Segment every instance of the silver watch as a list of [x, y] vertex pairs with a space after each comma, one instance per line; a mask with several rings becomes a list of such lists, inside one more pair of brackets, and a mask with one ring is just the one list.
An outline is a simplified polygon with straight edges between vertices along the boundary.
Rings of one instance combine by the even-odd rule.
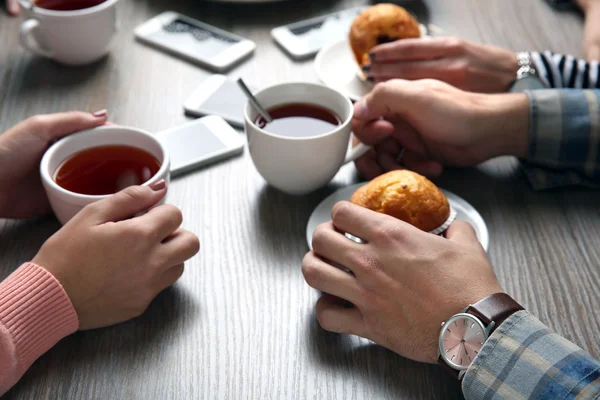
[[533, 65], [531, 54], [528, 52], [518, 52], [516, 55], [519, 68], [517, 71], [516, 78], [509, 90], [512, 92], [521, 92], [527, 90], [543, 89], [545, 86]]

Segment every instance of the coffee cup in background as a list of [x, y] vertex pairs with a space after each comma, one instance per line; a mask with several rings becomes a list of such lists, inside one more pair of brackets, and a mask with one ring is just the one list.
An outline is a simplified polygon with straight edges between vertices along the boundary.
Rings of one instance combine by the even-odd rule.
[[370, 148], [361, 143], [354, 147], [350, 143], [353, 105], [347, 97], [335, 90], [321, 85], [309, 83], [285, 83], [266, 88], [254, 94], [260, 104], [273, 114], [274, 121], [271, 125], [262, 120], [257, 111], [248, 103], [245, 109], [245, 127], [250, 155], [258, 171], [270, 185], [288, 194], [297, 195], [306, 194], [326, 185], [336, 174], [343, 165], [352, 161], [364, 154]]
[[[170, 174], [170, 160], [167, 151], [159, 141], [151, 134], [139, 129], [119, 126], [103, 126], [70, 135], [58, 141], [47, 150], [42, 159], [40, 166], [42, 182], [52, 208], [59, 221], [63, 224], [67, 222], [82, 209], [89, 204], [107, 197], [114, 193], [98, 194], [79, 193], [65, 188], [90, 187], [81, 183], [81, 179], [88, 179], [91, 174], [79, 165], [70, 166], [71, 171], [62, 171], [62, 174], [79, 174], [79, 176], [59, 177], [59, 172], [66, 167], [69, 160], [77, 161], [76, 157], [82, 158], [82, 156], [99, 157], [91, 151], [131, 148], [139, 155], [153, 159], [157, 163], [154, 175], [148, 175], [145, 182], [135, 181], [135, 176], [131, 177], [131, 171], [123, 170], [119, 179], [126, 178], [122, 181], [115, 183], [124, 187], [136, 184], [149, 185], [163, 179], [169, 182]], [[116, 176], [115, 169], [123, 168], [123, 163], [103, 166], [113, 170], [109, 173]], [[131, 150], [126, 158], [121, 156], [121, 160], [131, 159]], [[108, 174], [104, 173], [101, 180], [106, 180]], [[164, 197], [159, 204], [164, 204]], [[103, 158], [109, 160], [110, 156]], [[70, 184], [65, 184], [61, 180]], [[96, 186], [102, 183], [98, 182]]]
[[49, 58], [66, 65], [83, 65], [95, 62], [108, 54], [111, 43], [117, 31], [117, 4], [119, 0], [21, 0], [21, 5], [23, 9], [24, 20], [20, 29], [20, 40], [23, 46], [37, 55]]

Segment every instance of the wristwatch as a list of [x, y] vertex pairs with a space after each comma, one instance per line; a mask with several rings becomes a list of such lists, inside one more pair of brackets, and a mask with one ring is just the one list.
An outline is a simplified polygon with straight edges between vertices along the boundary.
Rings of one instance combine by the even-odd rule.
[[531, 56], [529, 52], [518, 52], [516, 55], [519, 68], [517, 71], [516, 78], [511, 85], [509, 91], [512, 92], [521, 92], [527, 90], [533, 90], [546, 88], [543, 82], [540, 78], [536, 70], [533, 66]]
[[439, 356], [438, 363], [454, 376], [460, 380], [494, 330], [511, 315], [518, 311], [523, 310], [522, 306], [505, 293], [497, 293], [488, 296], [476, 303], [468, 306], [459, 313], [454, 315], [443, 323], [439, 337]]

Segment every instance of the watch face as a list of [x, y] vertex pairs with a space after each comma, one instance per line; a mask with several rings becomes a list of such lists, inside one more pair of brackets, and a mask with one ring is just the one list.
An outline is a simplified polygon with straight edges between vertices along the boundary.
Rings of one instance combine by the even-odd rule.
[[473, 361], [483, 346], [487, 338], [487, 334], [484, 326], [478, 319], [469, 314], [458, 314], [454, 316], [444, 324], [440, 336], [440, 354], [449, 365], [456, 369], [466, 369]]

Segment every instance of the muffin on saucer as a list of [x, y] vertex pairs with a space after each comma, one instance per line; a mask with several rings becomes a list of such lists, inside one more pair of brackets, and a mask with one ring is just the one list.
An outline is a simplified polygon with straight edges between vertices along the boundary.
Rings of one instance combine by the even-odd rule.
[[392, 216], [410, 224], [424, 231], [436, 234], [444, 232], [454, 220], [455, 216], [446, 197], [439, 188], [425, 177], [408, 170], [394, 170], [380, 176], [358, 189], [350, 198], [351, 203], [382, 213]]
[[349, 42], [357, 62], [360, 67], [369, 62], [368, 52], [377, 45], [407, 38], [421, 38], [421, 32], [419, 22], [405, 9], [395, 4], [383, 3], [369, 7], [359, 14], [354, 20], [351, 26], [349, 36]]

